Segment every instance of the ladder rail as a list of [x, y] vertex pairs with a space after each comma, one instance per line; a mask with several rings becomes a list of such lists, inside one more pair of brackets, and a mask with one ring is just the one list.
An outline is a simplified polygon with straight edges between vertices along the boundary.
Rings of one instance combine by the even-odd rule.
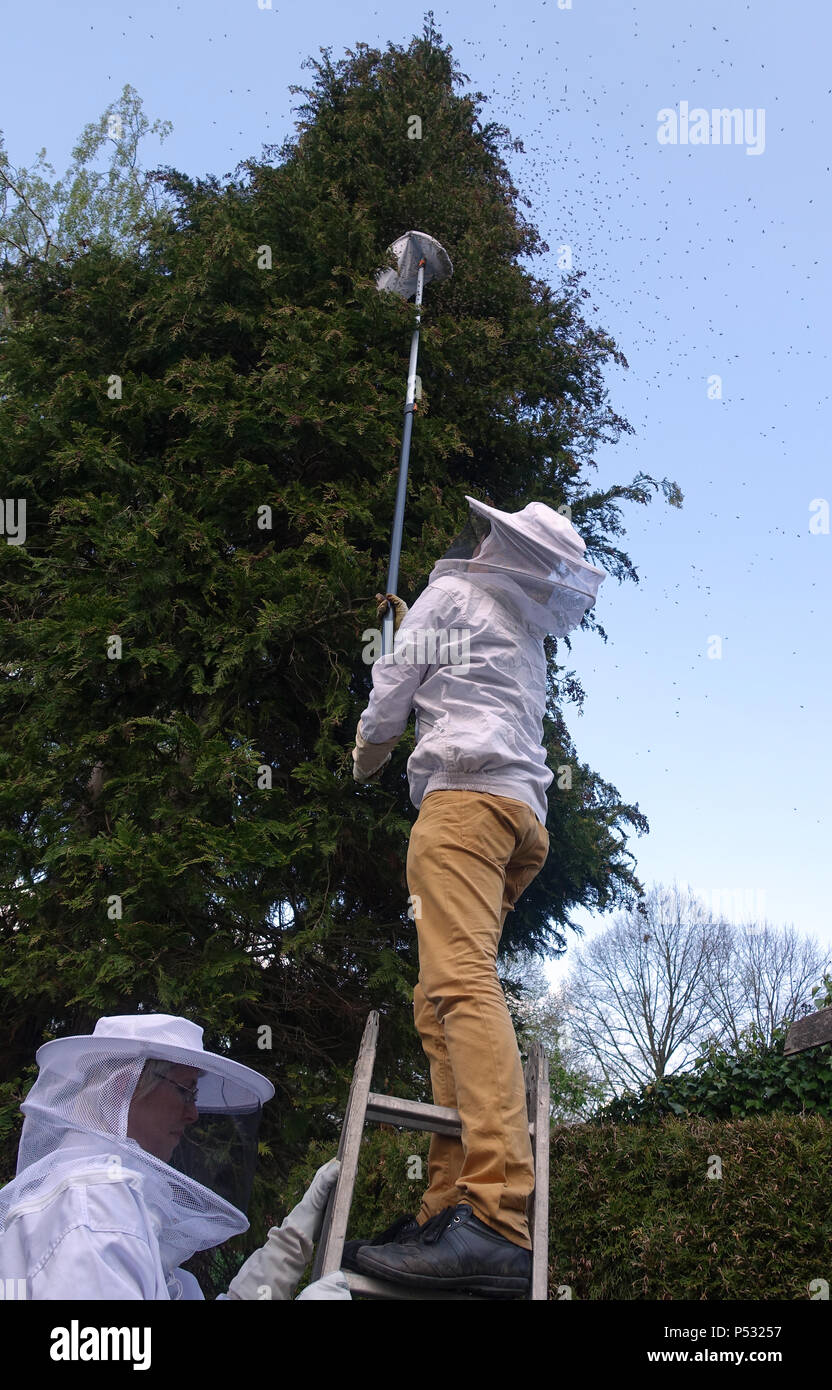
[[379, 1013], [374, 1009], [369, 1015], [364, 1030], [346, 1108], [337, 1157], [341, 1160], [339, 1175], [326, 1209], [322, 1231], [317, 1247], [312, 1274], [313, 1281], [340, 1269], [342, 1256], [358, 1163], [359, 1152], [372, 1076], [378, 1037]]
[[546, 1301], [548, 1297], [548, 1259], [549, 1153], [550, 1135], [549, 1131], [550, 1085], [547, 1057], [540, 1041], [531, 1045], [529, 1059], [525, 1070], [527, 1107], [531, 1122], [535, 1185], [526, 1205], [532, 1244], [532, 1272], [528, 1297], [528, 1301]]

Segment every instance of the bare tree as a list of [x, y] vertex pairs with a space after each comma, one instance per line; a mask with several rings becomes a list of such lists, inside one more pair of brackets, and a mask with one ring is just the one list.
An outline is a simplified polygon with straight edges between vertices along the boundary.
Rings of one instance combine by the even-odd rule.
[[674, 884], [672, 889], [654, 885], [643, 900], [643, 907], [619, 914], [610, 928], [584, 947], [565, 986], [571, 1039], [589, 1061], [593, 1059], [608, 1088], [616, 1092], [654, 1081], [691, 1060], [714, 1023], [709, 990], [716, 957], [724, 942], [714, 932], [705, 909], [695, 896]]
[[784, 1022], [791, 1022], [814, 1007], [810, 991], [832, 964], [832, 953], [824, 952], [813, 938], [803, 936], [793, 926], [778, 928], [766, 921], [733, 926], [720, 922], [714, 930], [720, 941], [714, 956], [710, 991], [715, 1035], [737, 1048], [742, 1027], [753, 1024], [767, 1042], [771, 1042], [775, 1028]]
[[533, 1041], [542, 1043], [548, 1060], [550, 1083], [550, 1118], [558, 1124], [572, 1124], [586, 1119], [608, 1098], [608, 1089], [596, 1069], [587, 1066], [586, 1060], [567, 1039], [567, 1006], [562, 989], [551, 989], [540, 957], [525, 950], [510, 959], [499, 961], [498, 966], [513, 1020], [524, 1045]]

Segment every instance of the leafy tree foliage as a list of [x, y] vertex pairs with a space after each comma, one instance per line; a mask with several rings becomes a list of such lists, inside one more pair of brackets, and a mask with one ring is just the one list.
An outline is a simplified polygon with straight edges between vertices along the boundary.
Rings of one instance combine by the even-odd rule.
[[[309, 1140], [333, 1136], [368, 1008], [384, 1012], [376, 1088], [424, 1095], [427, 1075], [411, 1020], [417, 951], [403, 866], [413, 811], [404, 774], [412, 726], [379, 786], [356, 787], [348, 751], [371, 684], [361, 633], [374, 622], [374, 592], [384, 585], [413, 306], [377, 291], [373, 275], [395, 237], [414, 225], [437, 234], [453, 256], [455, 277], [432, 290], [423, 320], [420, 372], [424, 386], [414, 443], [399, 587], [411, 599], [464, 520], [466, 491], [513, 509], [534, 498], [569, 507], [594, 559], [621, 580], [638, 574], [620, 545], [623, 501], [681, 500], [675, 484], [642, 476], [603, 490], [592, 483], [593, 449], [630, 428], [607, 404], [602, 368], [625, 359], [610, 338], [584, 321], [579, 275], [553, 290], [518, 264], [547, 248], [524, 217], [501, 154], [508, 132], [479, 122], [477, 97], [457, 93], [463, 78], [430, 22], [406, 50], [359, 48], [334, 67], [324, 51], [294, 140], [246, 162], [227, 185], [160, 170], [154, 184], [174, 212], [147, 220], [146, 242], [120, 248], [105, 236], [62, 256], [6, 256], [1, 279], [11, 316], [0, 349], [0, 433], [5, 497], [26, 499], [26, 544], [0, 544], [0, 600], [5, 638], [0, 674], [0, 854], [5, 891], [0, 926], [4, 1172], [12, 1173], [19, 1103], [31, 1078], [33, 1051], [46, 1037], [88, 1031], [101, 1014], [154, 1010], [185, 1014], [205, 1025], [205, 1042], [269, 1073], [278, 1091], [264, 1118], [261, 1208], [273, 1210], [276, 1185]], [[639, 895], [626, 836], [648, 829], [642, 814], [581, 760], [566, 727], [563, 702], [581, 692], [550, 642], [550, 705], [544, 733], [550, 766], [571, 765], [571, 787], [550, 789], [550, 860], [509, 921], [506, 950], [559, 948], [575, 905], [604, 909]], [[421, 139], [408, 138], [410, 114], [421, 115]]]
[[[138, 166], [138, 145], [150, 133], [163, 141], [172, 130], [171, 122], [157, 120], [151, 125], [143, 111], [140, 95], [127, 83], [118, 101], [110, 104], [98, 120], [87, 125], [72, 151], [73, 164], [60, 181], [53, 166], [47, 162], [45, 147], [38, 153], [33, 169], [12, 166], [0, 135], [0, 245], [8, 262], [56, 261], [67, 257], [96, 241], [126, 251], [144, 244], [147, 222], [164, 211], [165, 204], [156, 181]], [[106, 172], [92, 167], [104, 148], [109, 148], [110, 162]]]

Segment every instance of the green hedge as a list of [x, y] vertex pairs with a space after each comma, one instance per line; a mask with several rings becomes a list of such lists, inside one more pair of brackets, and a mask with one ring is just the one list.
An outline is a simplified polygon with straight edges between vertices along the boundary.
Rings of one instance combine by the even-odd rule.
[[705, 1045], [689, 1071], [671, 1074], [634, 1092], [628, 1091], [594, 1113], [592, 1122], [655, 1124], [666, 1115], [693, 1116], [721, 1119], [776, 1113], [804, 1114], [813, 1113], [832, 1119], [832, 1044], [786, 1056], [784, 1049], [788, 1026], [776, 1028], [770, 1041], [761, 1037], [752, 1027], [742, 1031], [739, 1047], [720, 1047], [712, 1043]]
[[[832, 1123], [824, 1116], [776, 1114], [730, 1121], [668, 1117], [649, 1125], [578, 1125], [553, 1128], [550, 1167], [549, 1296], [591, 1300], [809, 1300], [811, 1280], [832, 1280], [832, 1219], [829, 1196]], [[388, 1226], [400, 1212], [417, 1210], [427, 1179], [428, 1134], [373, 1127], [365, 1132], [348, 1236], [373, 1235]], [[315, 1144], [290, 1177], [287, 1206], [300, 1199], [316, 1168], [334, 1154], [332, 1148]], [[423, 1180], [407, 1178], [409, 1157], [422, 1158]], [[711, 1155], [721, 1159], [722, 1178], [707, 1177], [716, 1167]]]

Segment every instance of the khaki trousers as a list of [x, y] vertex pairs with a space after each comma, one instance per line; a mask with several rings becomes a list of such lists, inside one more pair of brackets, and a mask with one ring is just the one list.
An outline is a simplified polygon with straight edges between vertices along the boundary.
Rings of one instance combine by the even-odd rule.
[[407, 876], [419, 947], [419, 979], [414, 994], [414, 1020], [429, 1062], [434, 1103], [460, 1110], [462, 1141], [433, 1134], [429, 1154], [429, 1184], [417, 1216], [420, 1225], [448, 1205], [468, 1202], [479, 1219], [515, 1243], [531, 1249], [525, 1205], [535, 1183], [522, 1066], [514, 1030], [496, 970], [497, 949], [506, 916], [545, 863], [549, 847], [549, 834], [529, 806], [519, 800], [471, 790], [432, 791], [424, 798], [408, 844]]

